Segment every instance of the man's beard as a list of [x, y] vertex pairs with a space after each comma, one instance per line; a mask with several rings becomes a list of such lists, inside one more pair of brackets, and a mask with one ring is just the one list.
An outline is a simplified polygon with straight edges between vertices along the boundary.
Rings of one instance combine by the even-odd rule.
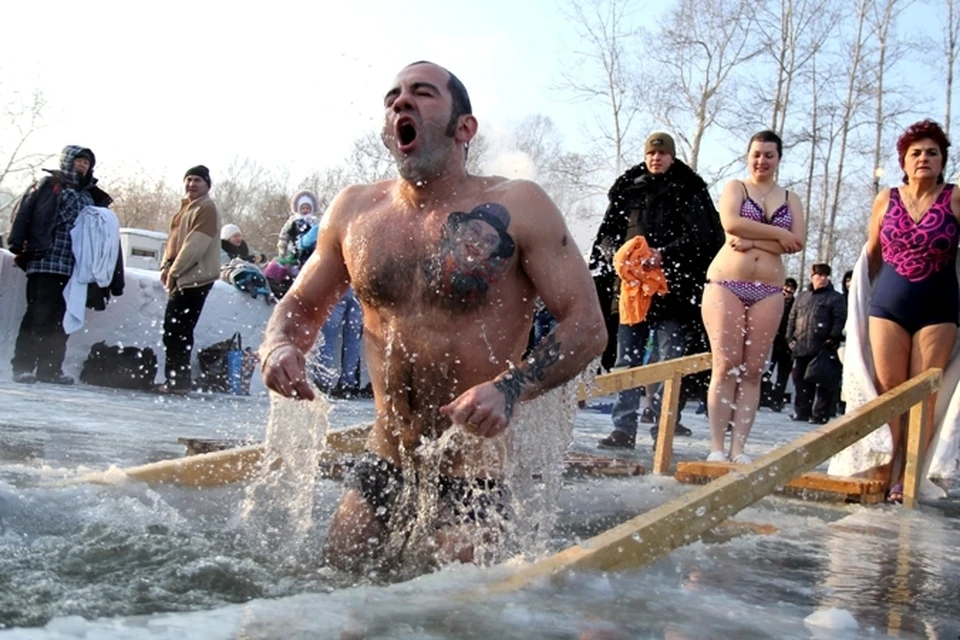
[[407, 155], [397, 150], [395, 146], [387, 146], [395, 161], [398, 173], [404, 180], [415, 184], [429, 181], [442, 173], [448, 162], [448, 155], [447, 140], [453, 138], [453, 134], [435, 128], [429, 129], [425, 128], [417, 133], [420, 141], [414, 155]]

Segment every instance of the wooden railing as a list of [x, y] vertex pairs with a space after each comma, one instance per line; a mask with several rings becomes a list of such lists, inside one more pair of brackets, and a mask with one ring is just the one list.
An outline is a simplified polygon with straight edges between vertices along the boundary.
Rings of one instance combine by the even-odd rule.
[[702, 353], [615, 372], [597, 377], [594, 386], [588, 390], [581, 386], [579, 395], [580, 399], [607, 395], [617, 392], [642, 386], [663, 382], [664, 386], [659, 420], [656, 450], [654, 456], [653, 472], [659, 474], [668, 474], [670, 468], [675, 430], [679, 415], [679, 405], [682, 376], [703, 371], [711, 367], [711, 353]]
[[654, 562], [674, 549], [695, 540], [702, 534], [801, 474], [814, 468], [891, 420], [909, 411], [904, 505], [911, 508], [915, 503], [922, 465], [920, 450], [928, 424], [932, 398], [940, 386], [942, 375], [939, 369], [930, 369], [876, 399], [737, 470], [590, 539], [522, 569], [511, 577], [488, 588], [491, 592], [500, 593], [522, 588], [538, 580], [571, 570], [593, 570], [610, 571], [639, 568]]

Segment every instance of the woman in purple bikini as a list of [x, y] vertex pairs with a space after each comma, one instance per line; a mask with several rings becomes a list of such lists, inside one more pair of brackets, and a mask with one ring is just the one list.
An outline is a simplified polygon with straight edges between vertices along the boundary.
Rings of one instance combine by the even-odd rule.
[[[778, 185], [775, 180], [782, 153], [782, 141], [773, 131], [763, 131], [750, 138], [747, 157], [749, 177], [746, 181], [732, 180], [725, 186], [720, 199], [719, 210], [727, 241], [709, 267], [702, 303], [702, 313], [712, 350], [712, 377], [708, 395], [709, 418], [711, 427], [711, 451], [707, 461], [731, 460], [741, 465], [751, 461], [743, 451], [759, 405], [761, 374], [769, 358], [784, 308], [783, 294], [784, 270], [781, 255], [801, 251], [805, 235], [805, 224], [800, 199]], [[729, 456], [724, 451], [725, 432], [729, 424], [733, 424]]]
[[[943, 172], [949, 141], [941, 127], [931, 119], [910, 125], [897, 142], [900, 166], [904, 169], [903, 185], [880, 192], [874, 202], [866, 250], [869, 276], [874, 288], [869, 311], [868, 329], [870, 348], [875, 369], [877, 393], [881, 394], [930, 368], [945, 368], [955, 346], [960, 305], [956, 265], [960, 227], [960, 194], [953, 184], [945, 183]], [[891, 485], [894, 465], [902, 458], [902, 424], [898, 417], [890, 422], [893, 455], [890, 462], [876, 469], [889, 486], [888, 500], [902, 501], [904, 464], [900, 464], [899, 480]], [[931, 429], [924, 444], [923, 455], [927, 453], [934, 433]]]

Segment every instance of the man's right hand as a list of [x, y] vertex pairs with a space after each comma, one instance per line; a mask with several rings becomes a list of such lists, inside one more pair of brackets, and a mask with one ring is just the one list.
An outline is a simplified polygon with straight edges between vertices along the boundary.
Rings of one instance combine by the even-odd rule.
[[160, 280], [162, 284], [163, 284], [165, 288], [167, 285], [168, 275], [168, 271], [165, 269], [160, 271]]
[[266, 386], [270, 389], [286, 397], [313, 400], [316, 396], [307, 381], [305, 358], [301, 351], [293, 344], [285, 344], [267, 352], [266, 360], [261, 362], [262, 377]]

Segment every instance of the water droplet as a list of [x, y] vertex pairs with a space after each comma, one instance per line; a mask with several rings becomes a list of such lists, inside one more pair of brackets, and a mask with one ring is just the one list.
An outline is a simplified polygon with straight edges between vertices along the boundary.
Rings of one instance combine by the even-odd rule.
[[706, 507], [705, 506], [701, 506], [696, 509], [695, 513], [697, 517], [701, 517], [705, 515], [706, 511]]

